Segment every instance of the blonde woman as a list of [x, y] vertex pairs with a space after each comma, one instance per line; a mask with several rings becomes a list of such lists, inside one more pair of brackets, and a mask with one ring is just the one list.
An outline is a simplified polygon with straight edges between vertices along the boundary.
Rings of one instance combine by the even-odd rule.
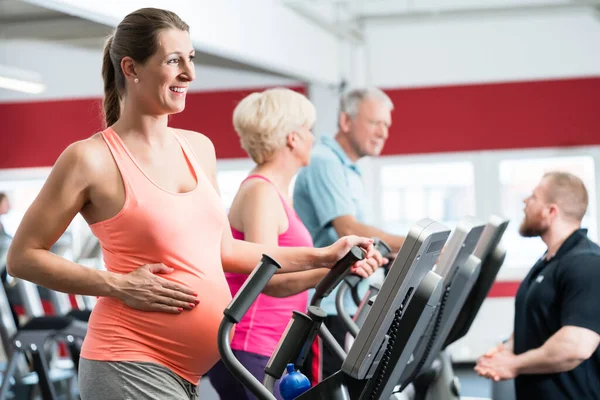
[[[293, 209], [289, 196], [291, 181], [300, 168], [308, 164], [313, 140], [311, 129], [316, 117], [315, 107], [304, 95], [288, 89], [276, 88], [252, 94], [243, 99], [234, 111], [233, 124], [243, 147], [257, 165], [242, 183], [229, 211], [229, 220], [234, 238], [262, 244], [285, 247], [313, 247], [311, 235]], [[295, 273], [282, 274], [273, 278], [275, 284], [258, 298], [237, 326], [231, 346], [237, 357], [252, 374], [262, 381], [265, 367], [289, 321], [293, 310], [303, 311], [307, 308], [308, 296], [306, 290], [315, 286], [328, 273], [325, 268]], [[254, 399], [253, 395], [230, 374], [220, 361], [209, 373], [212, 384], [222, 399]], [[226, 277], [233, 296], [239, 290], [248, 276], [244, 274], [227, 273]], [[379, 258], [369, 260], [367, 268], [355, 272], [366, 277], [378, 267], [383, 261]]]

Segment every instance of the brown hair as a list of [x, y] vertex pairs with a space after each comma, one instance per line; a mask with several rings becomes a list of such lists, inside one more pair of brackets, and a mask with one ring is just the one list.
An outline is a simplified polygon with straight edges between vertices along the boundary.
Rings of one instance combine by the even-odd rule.
[[135, 62], [143, 63], [159, 49], [158, 36], [161, 31], [167, 29], [176, 29], [189, 32], [189, 26], [178, 16], [170, 11], [154, 8], [142, 8], [127, 15], [120, 23], [113, 34], [108, 39], [105, 43], [102, 70], [102, 75], [104, 83], [104, 94], [103, 107], [106, 126], [111, 126], [120, 118], [120, 104], [125, 86], [125, 78], [120, 65], [123, 58], [129, 55]]
[[7, 195], [4, 193], [0, 192], [0, 203], [2, 203], [2, 202], [6, 197], [7, 199]]
[[548, 181], [548, 186], [545, 194], [548, 202], [557, 204], [566, 217], [581, 222], [586, 212], [588, 205], [588, 193], [582, 180], [573, 174], [565, 172], [553, 171], [545, 174], [544, 179]]

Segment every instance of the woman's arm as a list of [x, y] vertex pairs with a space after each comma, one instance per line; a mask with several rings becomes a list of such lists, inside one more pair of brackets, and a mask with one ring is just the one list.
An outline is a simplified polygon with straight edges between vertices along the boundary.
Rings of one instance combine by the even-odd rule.
[[[236, 211], [243, 228], [245, 241], [274, 247], [278, 246], [278, 234], [287, 227], [281, 223], [287, 217], [279, 196], [272, 186], [265, 182], [259, 181], [249, 184], [240, 200], [244, 201], [242, 207]], [[315, 287], [329, 271], [326, 267], [307, 271], [286, 273], [273, 276], [262, 292], [274, 297], [285, 297], [297, 294]], [[361, 270], [357, 272], [365, 278], [369, 275], [368, 271]]]
[[267, 254], [278, 262], [282, 268], [276, 272], [281, 273], [306, 271], [318, 268], [331, 268], [339, 260], [350, 251], [353, 246], [362, 247], [367, 253], [365, 259], [357, 262], [350, 270], [355, 273], [360, 270], [364, 270], [369, 274], [373, 272], [377, 265], [381, 265], [382, 260], [374, 248], [372, 239], [350, 236], [342, 238], [332, 245], [324, 248], [298, 247], [280, 247], [258, 244], [234, 239], [230, 230], [225, 229], [222, 236], [221, 253], [223, 267], [226, 272], [245, 274], [250, 274], [259, 262], [263, 254]]
[[325, 268], [314, 269], [314, 270], [281, 274], [277, 274], [273, 276], [263, 291], [263, 293], [273, 297], [286, 297], [301, 293], [309, 289], [315, 288], [330, 270]]
[[139, 309], [177, 313], [184, 309], [190, 309], [197, 299], [192, 290], [159, 277], [154, 274], [172, 272], [171, 269], [161, 264], [143, 266], [130, 274], [124, 275], [88, 268], [51, 253], [49, 249], [65, 231], [75, 216], [90, 200], [90, 192], [95, 185], [105, 179], [106, 164], [102, 159], [102, 149], [110, 156], [107, 148], [101, 148], [106, 145], [92, 138], [71, 145], [61, 154], [39, 194], [27, 211], [12, 241], [7, 260], [7, 270], [10, 275], [30, 281], [53, 290], [69, 293], [96, 296], [107, 296], [119, 298], [129, 306]]
[[[317, 268], [330, 268], [350, 250], [352, 246], [359, 246], [366, 250], [367, 254], [364, 260], [358, 262], [353, 266], [352, 271], [364, 277], [373, 273], [383, 262], [381, 255], [372, 247], [373, 240], [354, 236], [348, 236], [337, 241], [334, 245], [324, 248], [317, 249], [310, 247], [277, 247], [279, 226], [273, 211], [282, 206], [277, 193], [270, 193], [266, 185], [256, 184], [254, 199], [244, 198], [244, 206], [247, 211], [242, 223], [246, 240], [235, 240], [232, 236], [230, 229], [225, 229], [222, 236], [221, 253], [223, 268], [227, 272], [250, 274], [261, 259], [262, 254], [267, 254], [280, 263], [281, 267], [280, 273], [308, 271]], [[285, 286], [290, 279], [300, 279], [300, 285], [287, 285], [288, 291], [279, 288], [280, 297], [283, 293], [293, 294], [294, 289], [301, 291], [308, 288], [323, 272], [297, 275], [292, 277], [280, 278], [275, 277], [270, 290], [279, 284]], [[218, 192], [216, 180], [213, 176], [213, 184]]]
[[31, 281], [54, 290], [65, 292], [96, 296], [111, 296], [115, 294], [117, 278], [114, 274], [78, 265], [50, 252], [51, 247], [65, 231], [75, 216], [89, 200], [90, 177], [90, 163], [86, 158], [86, 152], [93, 149], [93, 143], [79, 142], [68, 147], [58, 159], [41, 191], [25, 214], [20, 224], [10, 247], [7, 262], [8, 273], [13, 276]]

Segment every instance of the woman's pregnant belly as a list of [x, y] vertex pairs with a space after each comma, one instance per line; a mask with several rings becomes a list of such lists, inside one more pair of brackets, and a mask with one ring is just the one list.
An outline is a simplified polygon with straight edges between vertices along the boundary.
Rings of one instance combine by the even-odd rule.
[[125, 305], [119, 300], [112, 298], [101, 298], [97, 303], [92, 313], [82, 351], [82, 357], [95, 360], [116, 361], [136, 361], [157, 362], [171, 369], [180, 376], [195, 384], [219, 359], [217, 340], [219, 326], [223, 317], [223, 312], [231, 300], [230, 290], [223, 275], [209, 278], [200, 278], [194, 275], [179, 271], [163, 277], [178, 282], [184, 282], [197, 292], [200, 303], [191, 310], [185, 310], [178, 314], [171, 314], [156, 312], [139, 311]]

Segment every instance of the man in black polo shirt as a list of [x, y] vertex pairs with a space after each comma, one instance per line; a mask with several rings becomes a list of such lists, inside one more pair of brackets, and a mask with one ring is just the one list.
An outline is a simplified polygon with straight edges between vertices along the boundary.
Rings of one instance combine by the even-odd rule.
[[570, 399], [600, 399], [600, 265], [600, 247], [587, 238], [587, 230], [580, 228], [581, 221], [587, 209], [588, 197], [585, 187], [580, 179], [571, 174], [559, 172], [552, 172], [545, 175], [530, 197], [525, 200], [525, 218], [520, 228], [521, 235], [527, 237], [540, 236], [548, 247], [547, 251], [531, 270], [520, 286], [516, 297], [514, 331], [510, 339], [480, 358], [475, 369], [480, 375], [497, 380], [514, 378], [517, 400], [540, 399], [547, 400]]

